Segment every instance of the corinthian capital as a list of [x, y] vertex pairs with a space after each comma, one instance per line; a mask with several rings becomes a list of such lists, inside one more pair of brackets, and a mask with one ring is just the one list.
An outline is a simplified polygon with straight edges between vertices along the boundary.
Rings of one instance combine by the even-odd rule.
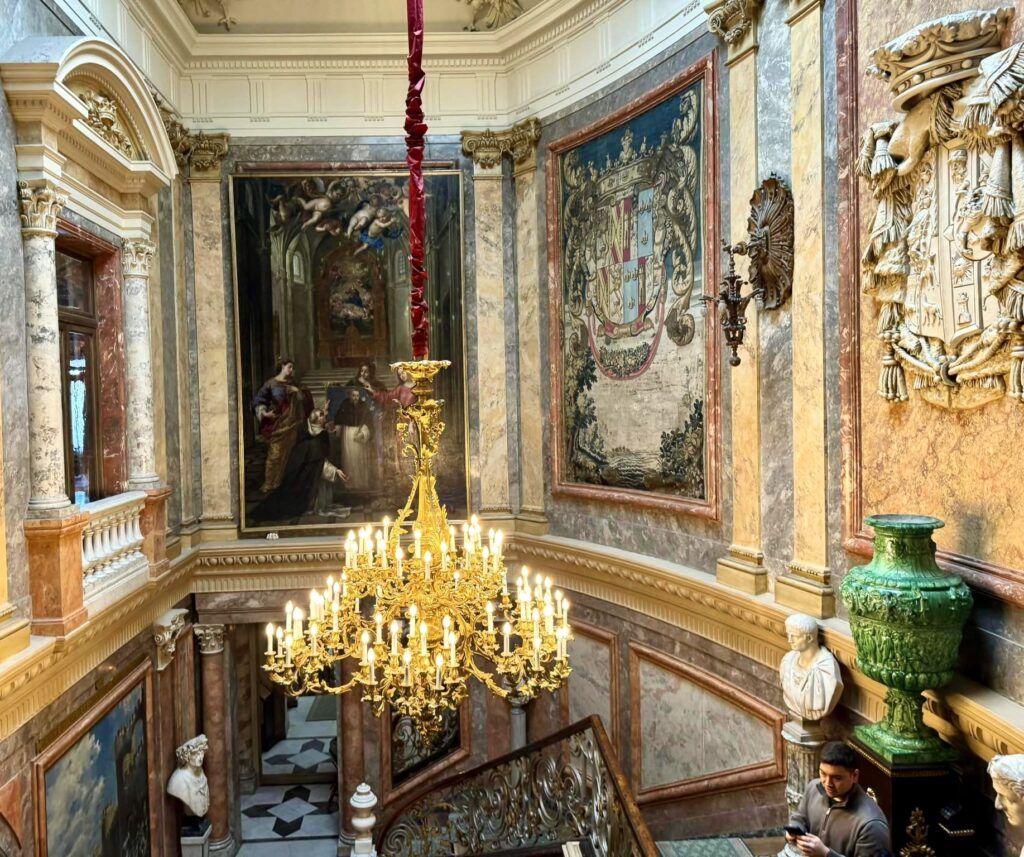
[[709, 17], [708, 24], [710, 32], [722, 38], [727, 47], [727, 65], [736, 62], [758, 47], [757, 20], [762, 4], [762, 0], [713, 0], [705, 4], [704, 8]]
[[225, 626], [222, 624], [210, 624], [208, 625], [197, 625], [193, 626], [193, 631], [198, 640], [201, 654], [206, 655], [216, 654], [222, 652], [224, 648], [224, 642]]
[[67, 203], [67, 199], [53, 184], [30, 185], [22, 180], [18, 185], [18, 190], [22, 228], [23, 233], [27, 235], [37, 234], [56, 235], [56, 224], [58, 213]]
[[122, 259], [123, 269], [125, 277], [145, 278], [149, 276], [151, 266], [156, 250], [155, 243], [142, 239], [140, 240], [127, 240], [122, 243]]
[[527, 171], [536, 167], [536, 148], [541, 136], [541, 127], [538, 119], [531, 118], [504, 130], [462, 131], [462, 149], [464, 154], [472, 158], [475, 166], [483, 170], [489, 170], [498, 166], [503, 155], [507, 154], [512, 157], [517, 172]]

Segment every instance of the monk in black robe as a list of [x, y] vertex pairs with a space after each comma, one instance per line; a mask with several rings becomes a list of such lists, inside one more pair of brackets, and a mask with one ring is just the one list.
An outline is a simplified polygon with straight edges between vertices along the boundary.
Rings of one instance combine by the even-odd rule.
[[330, 437], [326, 427], [326, 414], [317, 408], [302, 424], [288, 458], [280, 485], [257, 504], [248, 515], [253, 522], [270, 523], [294, 523], [314, 509], [322, 482], [346, 481], [346, 474], [329, 461]]

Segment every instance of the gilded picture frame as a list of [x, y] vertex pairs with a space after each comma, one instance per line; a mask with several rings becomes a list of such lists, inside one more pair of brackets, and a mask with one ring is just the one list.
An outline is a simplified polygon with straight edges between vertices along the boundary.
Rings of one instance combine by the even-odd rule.
[[[411, 483], [412, 464], [393, 437], [402, 384], [391, 377], [390, 362], [411, 358], [411, 344], [402, 332], [409, 323], [399, 301], [409, 295], [400, 277], [407, 275], [407, 173], [393, 163], [303, 163], [239, 164], [229, 181], [229, 198], [236, 347], [238, 484], [241, 534], [256, 535], [278, 532], [296, 535], [332, 533], [377, 522], [385, 515], [393, 516], [406, 500]], [[267, 518], [267, 502], [276, 496], [268, 480], [254, 473], [253, 455], [262, 425], [255, 426], [252, 404], [277, 375], [277, 363], [286, 355], [293, 359], [275, 307], [273, 322], [263, 321], [261, 332], [272, 337], [274, 361], [252, 357], [254, 338], [248, 280], [254, 265], [241, 257], [252, 249], [239, 213], [245, 207], [243, 183], [261, 182], [292, 190], [275, 198], [266, 223], [267, 245], [278, 227], [301, 234], [307, 247], [306, 270], [297, 276], [313, 294], [306, 324], [315, 366], [299, 369], [297, 385], [313, 390], [307, 410], [325, 410], [325, 427], [332, 436], [326, 460], [342, 474], [306, 502], [307, 513]], [[432, 239], [439, 218], [427, 210], [427, 293], [431, 316], [431, 359], [450, 359], [453, 365], [437, 379], [435, 393], [445, 401], [445, 428], [437, 488], [453, 522], [472, 514], [465, 285], [464, 189], [462, 172], [451, 162], [427, 162], [424, 170], [429, 202], [442, 186], [450, 204], [444, 210], [447, 247]], [[346, 410], [371, 413], [364, 421], [369, 463], [357, 485], [344, 450], [357, 447], [348, 439]], [[367, 363], [375, 370], [353, 404], [345, 401], [361, 380]], [[313, 367], [317, 388], [304, 384], [302, 372]], [[375, 209], [385, 214], [359, 222], [359, 211]], [[338, 247], [330, 248], [332, 283], [323, 249], [332, 239]], [[269, 287], [277, 275], [265, 274], [263, 287]], [[290, 284], [295, 273], [289, 267], [284, 276]], [[270, 250], [260, 264], [271, 266]]]
[[[709, 54], [666, 82], [600, 120], [551, 143], [547, 148], [547, 220], [549, 299], [549, 336], [551, 361], [552, 465], [551, 494], [675, 512], [713, 521], [719, 520], [720, 427], [721, 423], [719, 337], [716, 306], [702, 302], [702, 295], [715, 293], [718, 276], [718, 240], [717, 119], [715, 111], [716, 76], [714, 54]], [[566, 375], [563, 359], [566, 336], [564, 321], [564, 264], [563, 171], [567, 155], [618, 129], [624, 129], [621, 153], [616, 160], [609, 160], [607, 171], [632, 171], [632, 161], [642, 162], [653, 146], [666, 144], [633, 137], [629, 124], [677, 96], [683, 97], [697, 87], [700, 93], [699, 122], [699, 224], [693, 237], [701, 246], [699, 290], [694, 284], [685, 307], [680, 299], [675, 303], [688, 310], [689, 340], [685, 340], [681, 313], [670, 319], [666, 298], [661, 299], [660, 316], [647, 326], [673, 324], [677, 335], [668, 334], [677, 345], [691, 343], [695, 328], [703, 333], [703, 397], [691, 407], [690, 420], [668, 434], [680, 437], [661, 437], [662, 458], [673, 453], [663, 451], [686, 444], [688, 425], [703, 423], [703, 468], [693, 483], [704, 483], [690, 495], [649, 489], [648, 471], [641, 478], [645, 487], [625, 486], [609, 481], [573, 479], [565, 445], [566, 415], [564, 411]], [[631, 335], [629, 329], [649, 324], [644, 316], [627, 320], [625, 309], [620, 319], [604, 319], [597, 332], [602, 336]], [[632, 369], [646, 370], [654, 359], [659, 341], [656, 337], [645, 365], [625, 367], [617, 380], [628, 380]], [[662, 250], [648, 239], [648, 260]], [[596, 185], [607, 181], [604, 175], [591, 172], [590, 178]], [[651, 201], [639, 199], [637, 218]], [[598, 371], [613, 377], [617, 369], [599, 367]], [[651, 305], [640, 298], [641, 311], [652, 312]], [[661, 258], [656, 265], [668, 266]], [[637, 188], [643, 182], [632, 179]], [[669, 290], [662, 284], [662, 296]], [[617, 274], [624, 284], [626, 275]]]
[[[117, 826], [117, 835], [125, 834], [137, 848], [136, 828], [144, 821], [150, 847], [134, 851], [123, 848], [124, 837], [117, 846], [126, 857], [157, 856], [160, 847], [157, 818], [161, 797], [157, 783], [152, 664], [148, 659], [132, 670], [99, 698], [79, 713], [32, 762], [36, 857], [66, 857], [70, 852], [66, 842], [57, 841], [49, 829], [50, 816], [61, 812], [61, 802], [73, 804], [77, 814], [82, 808], [75, 795], [64, 794], [70, 787], [86, 794], [91, 801], [104, 797], [104, 790], [84, 779], [105, 770], [124, 772], [126, 763], [137, 751], [133, 736], [141, 725], [145, 760], [145, 808], [130, 803], [139, 799], [135, 789], [141, 779], [136, 772], [131, 782], [115, 782], [113, 791], [119, 800], [111, 819]], [[89, 827], [76, 818], [74, 824], [60, 825], [59, 816], [56, 824], [78, 841]], [[113, 734], [115, 757], [110, 759], [106, 743], [109, 733]], [[120, 800], [129, 798], [126, 812]], [[100, 815], [107, 815], [108, 805]]]

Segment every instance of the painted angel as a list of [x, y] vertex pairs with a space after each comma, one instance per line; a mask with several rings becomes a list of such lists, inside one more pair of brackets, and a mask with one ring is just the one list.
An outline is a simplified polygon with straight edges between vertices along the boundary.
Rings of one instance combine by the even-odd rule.
[[326, 216], [333, 206], [340, 202], [344, 198], [343, 182], [338, 179], [329, 184], [325, 193], [307, 200], [301, 196], [296, 196], [295, 200], [309, 216], [301, 228], [307, 229], [317, 224]]

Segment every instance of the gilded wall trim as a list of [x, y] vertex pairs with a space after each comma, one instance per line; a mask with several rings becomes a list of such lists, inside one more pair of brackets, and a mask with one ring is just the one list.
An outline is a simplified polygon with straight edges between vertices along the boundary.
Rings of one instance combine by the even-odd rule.
[[[118, 604], [93, 617], [66, 638], [34, 639], [29, 647], [0, 665], [0, 740], [4, 740], [138, 635], [148, 632], [163, 613], [191, 594], [307, 589], [341, 564], [337, 540], [307, 540], [301, 545], [252, 541], [207, 544], [181, 552], [166, 572]], [[789, 611], [773, 603], [770, 596], [749, 596], [717, 583], [710, 574], [656, 559], [566, 539], [515, 534], [508, 545], [508, 560], [547, 570], [558, 576], [560, 586], [655, 618], [700, 636], [774, 670], [788, 649], [784, 623]], [[925, 722], [984, 760], [998, 754], [1024, 753], [1024, 707], [991, 690], [959, 676], [940, 695], [927, 693]], [[885, 688], [854, 669], [855, 651], [848, 624], [836, 618], [823, 621], [825, 644], [841, 662], [846, 686], [842, 704], [855, 714], [874, 722], [882, 717]]]

